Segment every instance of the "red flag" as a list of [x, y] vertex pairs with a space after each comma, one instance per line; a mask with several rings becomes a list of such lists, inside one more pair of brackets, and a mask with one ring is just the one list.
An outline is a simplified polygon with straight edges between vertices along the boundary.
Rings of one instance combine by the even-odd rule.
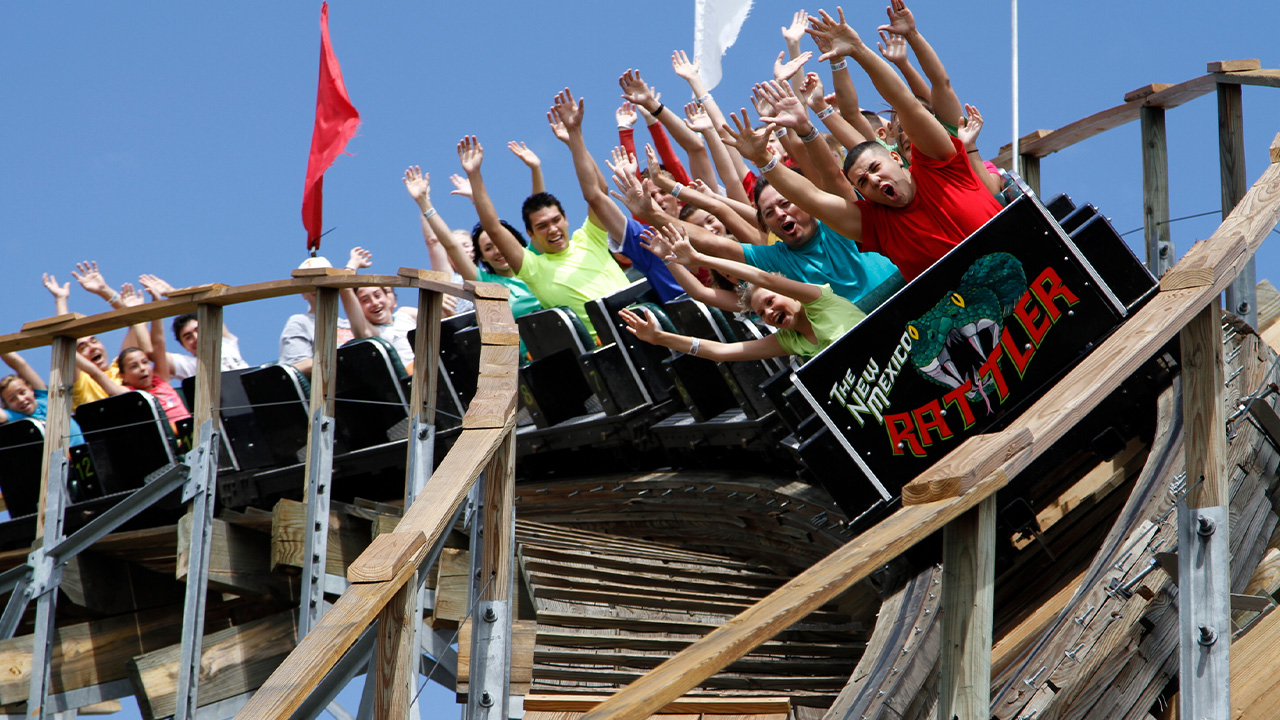
[[321, 17], [321, 47], [319, 81], [315, 122], [305, 182], [302, 209], [302, 220], [307, 232], [307, 246], [309, 250], [319, 250], [322, 220], [322, 189], [324, 172], [344, 149], [350, 138], [355, 134], [359, 121], [359, 114], [350, 101], [343, 80], [339, 64], [331, 46], [328, 27], [328, 2], [322, 4]]

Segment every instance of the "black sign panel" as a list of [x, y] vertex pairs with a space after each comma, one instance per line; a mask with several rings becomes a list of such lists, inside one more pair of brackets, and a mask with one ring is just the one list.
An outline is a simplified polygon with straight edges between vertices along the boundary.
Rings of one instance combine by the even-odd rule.
[[826, 350], [806, 363], [792, 379], [860, 467], [886, 498], [965, 440], [1012, 418], [1121, 322], [1125, 311], [1036, 198], [1023, 195]]

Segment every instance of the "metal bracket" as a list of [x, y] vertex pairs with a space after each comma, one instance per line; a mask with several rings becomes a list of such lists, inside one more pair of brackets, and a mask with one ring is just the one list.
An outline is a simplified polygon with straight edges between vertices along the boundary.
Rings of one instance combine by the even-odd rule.
[[1229, 514], [1226, 507], [1188, 509], [1183, 500], [1178, 501], [1179, 628], [1180, 684], [1180, 718], [1229, 718], [1229, 642], [1217, 641], [1230, 635], [1230, 591], [1228, 534]]
[[496, 601], [485, 601], [478, 603], [473, 618], [472, 663], [468, 693], [468, 720], [507, 720], [509, 708], [509, 687], [511, 640], [511, 610], [509, 600]]
[[194, 486], [195, 492], [189, 497], [192, 520], [189, 544], [180, 657], [175, 716], [175, 720], [192, 720], [197, 716], [199, 675], [201, 662], [209, 562], [216, 481], [218, 449], [221, 441], [220, 433], [214, 429], [212, 420], [206, 420], [199, 429], [200, 442], [194, 453], [192, 469], [185, 487]]
[[326, 565], [330, 499], [329, 487], [331, 482], [334, 435], [334, 421], [318, 409], [312, 418], [308, 465], [308, 482], [306, 504], [306, 528], [301, 599], [299, 611], [298, 638], [302, 639], [323, 615], [324, 578]]

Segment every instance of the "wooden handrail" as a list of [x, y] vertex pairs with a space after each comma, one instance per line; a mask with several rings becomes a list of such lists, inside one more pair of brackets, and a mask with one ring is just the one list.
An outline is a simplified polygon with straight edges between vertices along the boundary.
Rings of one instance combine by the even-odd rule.
[[[1102, 133], [1138, 119], [1142, 107], [1173, 108], [1213, 91], [1218, 83], [1280, 87], [1280, 69], [1260, 69], [1257, 60], [1208, 63], [1208, 74], [1174, 85], [1153, 84], [1126, 94], [1124, 104], [1101, 111], [1052, 131], [1037, 130], [1019, 139], [1020, 155], [1042, 158]], [[1012, 167], [1012, 143], [1003, 146], [992, 163], [1007, 170]]]
[[87, 317], [74, 313], [25, 323], [21, 332], [0, 336], [0, 352], [14, 352], [51, 344], [55, 337], [80, 337], [107, 332], [143, 322], [195, 312], [201, 303], [225, 306], [307, 292], [320, 287], [354, 288], [383, 286], [408, 287], [436, 291], [467, 299], [474, 299], [473, 286], [450, 283], [448, 274], [425, 270], [401, 268], [398, 275], [371, 275], [336, 269], [325, 275], [302, 275], [285, 280], [278, 280], [232, 287], [215, 284], [175, 290], [168, 299], [111, 311]]
[[[414, 575], [430, 549], [443, 536], [476, 479], [514, 431], [517, 390], [518, 338], [505, 289], [489, 283], [467, 283], [463, 290], [475, 300], [482, 345], [478, 389], [463, 418], [463, 430], [415, 502], [408, 509], [393, 532], [383, 534], [348, 567], [348, 579], [352, 584], [239, 712], [238, 718], [286, 718], [296, 710], [336, 663]], [[423, 272], [401, 270], [401, 280], [410, 285], [438, 289], [439, 280], [405, 274]]]
[[[805, 571], [749, 609], [686, 648], [584, 715], [582, 720], [638, 720], [649, 716], [836, 596], [1002, 488], [1107, 396], [1113, 386], [1153, 355], [1229, 285], [1236, 273], [1280, 220], [1280, 163], [1272, 164], [1212, 236], [1196, 245], [1168, 275], [1159, 293], [1006, 430], [964, 443], [913, 483], [948, 489], [927, 503], [909, 504]], [[1011, 454], [1004, 443], [1020, 439], [1030, 441]], [[972, 467], [993, 468], [979, 476], [967, 472]], [[1273, 158], [1280, 147], [1279, 134], [1272, 145]]]

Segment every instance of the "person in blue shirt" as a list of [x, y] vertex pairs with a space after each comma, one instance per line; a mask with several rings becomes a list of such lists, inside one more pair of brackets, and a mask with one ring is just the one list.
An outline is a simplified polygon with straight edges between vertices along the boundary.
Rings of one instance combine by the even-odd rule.
[[[3, 353], [0, 358], [17, 373], [0, 378], [0, 399], [3, 403], [3, 409], [0, 409], [0, 424], [18, 420], [29, 417], [43, 421], [47, 420], [48, 393], [46, 384], [24, 359], [16, 353]], [[72, 418], [70, 422], [70, 446], [81, 445], [86, 442], [76, 421]], [[88, 361], [77, 355], [77, 362]]]

